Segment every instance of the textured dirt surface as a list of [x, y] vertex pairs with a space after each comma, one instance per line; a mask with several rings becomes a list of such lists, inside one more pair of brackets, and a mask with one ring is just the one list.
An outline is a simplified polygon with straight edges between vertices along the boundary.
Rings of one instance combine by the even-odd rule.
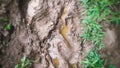
[[[24, 0], [10, 0], [7, 3], [3, 0], [0, 4], [0, 41], [3, 43], [0, 43], [0, 68], [14, 68], [15, 65], [19, 63], [22, 57], [26, 57], [30, 59], [30, 60], [34, 60], [32, 68], [82, 68], [82, 66], [79, 62], [84, 59], [84, 57], [87, 53], [92, 47], [92, 46], [91, 42], [86, 42], [88, 43], [83, 44], [83, 39], [79, 36], [83, 34], [84, 25], [83, 27], [82, 22], [82, 20], [83, 16], [80, 16], [85, 10], [82, 6], [80, 2], [77, 0]], [[102, 58], [106, 58], [109, 60], [106, 60], [106, 65], [108, 65], [111, 63], [115, 65], [119, 68], [120, 66], [119, 67], [120, 62], [118, 61], [120, 52], [119, 49], [119, 42], [120, 38], [119, 33], [120, 33], [119, 28], [120, 30], [119, 26], [116, 26], [112, 24], [104, 24], [104, 30], [106, 33], [105, 37], [103, 41], [105, 40], [104, 45], [105, 43], [105, 48], [100, 52], [102, 56]], [[11, 23], [13, 29], [10, 31], [3, 30], [4, 26], [9, 23]], [[2, 18], [9, 18], [9, 21], [5, 23], [2, 22]], [[6, 47], [4, 41], [5, 41], [8, 40], [8, 45], [10, 45]], [[6, 3], [1, 3], [4, 2]]]
[[[26, 1], [24, 4], [22, 0], [20, 3], [16, 3], [18, 2], [13, 0], [8, 9], [10, 13], [9, 12], [10, 17], [10, 21], [14, 27], [15, 28], [14, 31], [10, 37], [9, 46], [9, 47], [5, 49], [1, 48], [1, 50], [5, 50], [5, 52], [2, 51], [1, 60], [0, 64], [1, 64], [3, 68], [12, 68], [19, 62], [21, 58], [26, 56], [27, 57], [36, 62], [33, 63], [33, 67], [36, 68], [71, 68], [80, 68], [81, 66], [79, 62], [83, 59], [84, 52], [81, 51], [84, 49], [82, 44], [81, 46], [82, 40], [80, 37], [80, 36], [83, 32], [83, 27], [81, 23], [80, 25], [80, 17], [78, 14], [83, 11], [81, 10], [80, 12], [77, 1], [63, 0], [44, 1], [44, 0], [38, 1], [40, 0], [31, 0], [30, 2]], [[17, 8], [15, 9], [9, 9], [11, 8]], [[27, 7], [23, 9], [22, 7]], [[28, 6], [25, 5], [28, 4]], [[23, 5], [21, 6], [18, 5]]]
[[106, 66], [107, 67], [111, 64], [115, 65], [117, 67], [115, 68], [119, 68], [120, 66], [120, 61], [117, 59], [120, 59], [120, 45], [119, 47], [120, 43], [119, 42], [120, 38], [119, 33], [120, 35], [120, 27], [119, 29], [120, 26], [117, 25], [117, 26], [114, 24], [104, 24], [105, 28], [105, 36], [103, 41], [105, 46], [104, 49], [101, 50], [101, 55], [103, 59], [104, 57]]

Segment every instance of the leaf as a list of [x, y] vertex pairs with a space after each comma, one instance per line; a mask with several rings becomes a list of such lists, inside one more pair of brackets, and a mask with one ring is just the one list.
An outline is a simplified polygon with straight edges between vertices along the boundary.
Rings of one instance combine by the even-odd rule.
[[11, 24], [7, 24], [4, 28], [4, 30], [10, 30], [11, 28]]
[[2, 18], [2, 22], [7, 22], [10, 21], [6, 18]]
[[25, 62], [26, 61], [26, 57], [23, 57], [21, 60], [21, 62]]
[[109, 68], [117, 68], [113, 65], [110, 65]]
[[15, 65], [15, 68], [19, 68], [19, 65]]

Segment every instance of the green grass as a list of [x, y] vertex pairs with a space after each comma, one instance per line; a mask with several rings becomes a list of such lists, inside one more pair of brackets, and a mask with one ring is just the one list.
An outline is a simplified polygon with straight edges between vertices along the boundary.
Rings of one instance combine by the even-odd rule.
[[85, 60], [81, 62], [84, 64], [83, 68], [104, 68], [103, 64], [104, 62], [100, 57], [100, 56], [96, 50], [91, 50], [91, 52], [89, 52]]
[[102, 57], [100, 55], [99, 52], [103, 47], [104, 45], [102, 41], [104, 36], [104, 33], [101, 25], [99, 25], [100, 22], [105, 21], [109, 23], [113, 22], [117, 24], [120, 24], [120, 13], [118, 12], [114, 12], [110, 9], [113, 9], [110, 7], [115, 7], [113, 6], [119, 3], [120, 3], [120, 1], [118, 0], [81, 0], [83, 4], [86, 9], [86, 14], [85, 14], [86, 16], [83, 21], [83, 24], [87, 27], [85, 28], [85, 32], [82, 36], [85, 41], [83, 42], [87, 41], [91, 41], [94, 47], [87, 55], [88, 56], [86, 56], [84, 61], [82, 61], [83, 67], [84, 68], [104, 68], [104, 60], [100, 58]]
[[25, 57], [24, 56], [21, 60], [21, 63], [16, 65], [15, 68], [27, 68], [31, 66], [31, 64], [30, 60]]

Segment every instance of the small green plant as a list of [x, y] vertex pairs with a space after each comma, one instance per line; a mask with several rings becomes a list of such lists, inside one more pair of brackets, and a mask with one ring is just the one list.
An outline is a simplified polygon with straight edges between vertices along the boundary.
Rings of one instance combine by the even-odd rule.
[[113, 65], [110, 65], [109, 68], [117, 68]]
[[4, 28], [4, 30], [10, 30], [12, 25], [11, 24], [7, 24]]
[[32, 65], [31, 64], [30, 60], [25, 57], [24, 57], [21, 59], [21, 63], [16, 65], [15, 68], [29, 68], [27, 67]]
[[2, 22], [8, 22], [9, 20], [10, 19], [4, 18], [2, 18]]
[[5, 47], [8, 47], [9, 45], [9, 41], [8, 40], [4, 41], [5, 43]]

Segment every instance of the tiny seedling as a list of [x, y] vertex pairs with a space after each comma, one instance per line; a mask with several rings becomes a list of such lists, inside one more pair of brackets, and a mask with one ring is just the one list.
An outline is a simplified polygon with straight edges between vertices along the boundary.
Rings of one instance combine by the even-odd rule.
[[15, 68], [29, 68], [27, 67], [32, 65], [31, 64], [30, 60], [25, 57], [24, 57], [21, 59], [21, 63], [16, 65]]
[[9, 45], [9, 43], [7, 39], [5, 42], [5, 46], [8, 47]]
[[2, 18], [2, 22], [7, 22], [10, 21], [6, 18]]
[[10, 30], [12, 25], [11, 24], [7, 24], [4, 28], [4, 30]]

